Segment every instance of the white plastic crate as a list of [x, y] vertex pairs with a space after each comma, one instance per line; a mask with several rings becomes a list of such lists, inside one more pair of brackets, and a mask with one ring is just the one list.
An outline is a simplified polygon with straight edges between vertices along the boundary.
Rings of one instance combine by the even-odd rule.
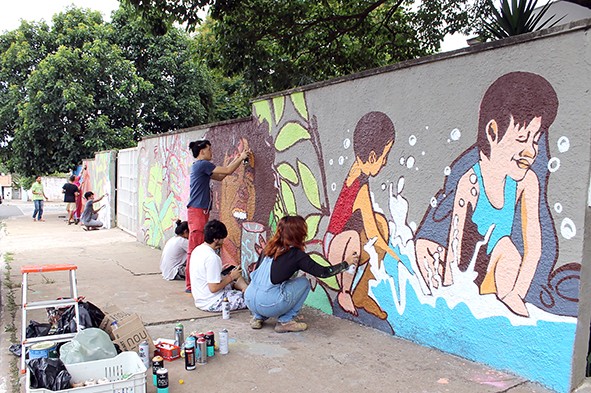
[[[67, 365], [65, 366], [72, 377], [71, 383], [83, 382], [92, 379], [96, 380], [106, 378], [111, 382], [106, 383], [67, 389], [58, 391], [65, 393], [146, 393], [146, 368], [137, 353], [132, 351], [127, 351], [118, 355], [113, 358]], [[34, 389], [30, 388], [30, 372], [27, 368], [26, 389], [26, 393], [56, 393], [50, 390], [42, 388]], [[122, 379], [125, 375], [126, 379]]]

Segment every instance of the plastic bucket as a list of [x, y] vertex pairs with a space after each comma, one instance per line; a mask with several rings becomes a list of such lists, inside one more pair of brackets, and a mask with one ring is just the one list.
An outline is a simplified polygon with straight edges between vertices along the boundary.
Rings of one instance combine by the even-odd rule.
[[44, 341], [39, 343], [32, 345], [29, 350], [29, 359], [42, 358], [49, 358], [49, 352], [56, 349], [56, 343], [52, 341]]

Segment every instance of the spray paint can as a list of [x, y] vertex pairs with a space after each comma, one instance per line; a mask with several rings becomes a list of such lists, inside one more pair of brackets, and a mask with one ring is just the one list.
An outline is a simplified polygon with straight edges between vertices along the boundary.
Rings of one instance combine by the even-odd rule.
[[228, 341], [229, 337], [227, 329], [223, 329], [219, 332], [218, 336], [219, 342], [219, 353], [223, 355], [228, 354], [229, 350], [228, 345]]
[[213, 357], [215, 353], [215, 342], [214, 333], [213, 331], [210, 331], [206, 332], [205, 337], [207, 345], [207, 356], [209, 357]]
[[149, 345], [147, 341], [142, 341], [139, 346], [138, 348], [138, 352], [139, 356], [146, 368], [147, 369], [148, 369], [150, 365], [149, 350]]
[[169, 392], [169, 388], [168, 371], [165, 367], [158, 369], [157, 374], [157, 393], [167, 393]]
[[162, 357], [160, 356], [155, 356], [152, 360], [152, 364], [153, 382], [154, 386], [157, 386], [157, 373], [159, 369], [164, 368], [164, 361]]
[[222, 304], [222, 319], [226, 320], [229, 319], [230, 319], [230, 304], [227, 297], [223, 299]]
[[180, 347], [184, 344], [184, 326], [179, 322], [175, 327], [175, 340], [174, 344]]
[[188, 338], [185, 343], [185, 369], [189, 371], [193, 370], [196, 368], [196, 364], [195, 349], [194, 341], [189, 338]]
[[200, 337], [197, 341], [198, 354], [197, 361], [198, 364], [203, 365], [207, 363], [207, 344], [205, 339]]

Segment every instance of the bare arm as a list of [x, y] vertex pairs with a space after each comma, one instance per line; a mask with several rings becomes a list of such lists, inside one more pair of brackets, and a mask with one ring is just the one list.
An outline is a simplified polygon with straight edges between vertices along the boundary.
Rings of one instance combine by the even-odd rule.
[[230, 273], [225, 276], [223, 276], [220, 283], [208, 283], [209, 290], [213, 293], [217, 292], [225, 288], [229, 284], [238, 279], [242, 276], [241, 270], [238, 266], [237, 268], [233, 269]]
[[249, 157], [250, 150], [245, 150], [238, 156], [229, 164], [225, 166], [216, 166], [213, 171], [211, 178], [215, 180], [221, 181], [227, 176], [231, 174], [239, 167], [243, 160]]

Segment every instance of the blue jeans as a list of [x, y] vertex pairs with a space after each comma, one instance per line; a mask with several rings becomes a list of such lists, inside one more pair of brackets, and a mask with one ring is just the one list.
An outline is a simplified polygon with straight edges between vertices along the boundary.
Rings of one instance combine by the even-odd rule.
[[249, 285], [245, 294], [245, 301], [254, 318], [256, 319], [265, 320], [271, 317], [277, 317], [278, 322], [285, 323], [293, 320], [297, 315], [304, 303], [310, 290], [310, 283], [306, 277], [301, 276], [294, 279], [290, 279], [280, 285], [276, 285], [277, 291], [261, 290], [256, 286]]
[[42, 200], [34, 200], [34, 206], [33, 219], [42, 220], [43, 210], [44, 201]]

